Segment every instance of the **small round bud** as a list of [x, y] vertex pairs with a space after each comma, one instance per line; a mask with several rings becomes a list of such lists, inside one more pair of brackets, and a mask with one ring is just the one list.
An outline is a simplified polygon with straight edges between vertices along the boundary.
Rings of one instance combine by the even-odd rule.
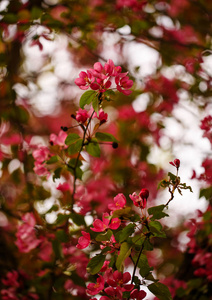
[[149, 192], [148, 189], [144, 188], [143, 188], [139, 194], [139, 195], [143, 201], [145, 199], [146, 201], [149, 196]]
[[118, 143], [117, 142], [113, 142], [112, 145], [112, 146], [114, 149], [118, 148]]
[[68, 127], [64, 126], [65, 127], [61, 126], [61, 128], [65, 133], [68, 129]]

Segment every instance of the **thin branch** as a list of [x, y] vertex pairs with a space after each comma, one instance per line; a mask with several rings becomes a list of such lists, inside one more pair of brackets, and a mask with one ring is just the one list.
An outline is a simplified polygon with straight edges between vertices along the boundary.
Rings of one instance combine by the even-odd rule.
[[71, 205], [70, 207], [72, 211], [73, 209], [74, 199], [76, 191], [76, 184], [77, 176], [76, 171], [78, 164], [80, 156], [81, 153], [85, 144], [85, 140], [87, 131], [88, 131], [88, 127], [95, 112], [94, 109], [87, 123], [87, 126], [86, 126], [83, 134], [82, 143], [76, 159], [75, 166], [72, 168], [74, 173], [73, 190], [72, 195], [72, 199]]

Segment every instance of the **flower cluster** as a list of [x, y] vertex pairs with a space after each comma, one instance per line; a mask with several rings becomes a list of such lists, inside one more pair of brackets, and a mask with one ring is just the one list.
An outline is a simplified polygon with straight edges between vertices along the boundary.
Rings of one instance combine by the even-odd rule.
[[[92, 112], [85, 109], [83, 109], [79, 108], [79, 109], [76, 113], [76, 115], [72, 115], [73, 118], [76, 119], [77, 122], [82, 124], [86, 124], [87, 120], [91, 117]], [[98, 114], [98, 116], [96, 112], [93, 113], [92, 118], [93, 119], [97, 118], [100, 122], [100, 124], [107, 122], [108, 116], [107, 112], [106, 114], [102, 109], [100, 109]]]
[[[207, 278], [208, 282], [212, 282], [212, 255], [210, 249], [209, 251], [211, 235], [204, 235], [207, 230], [211, 225], [211, 208], [210, 205], [204, 215], [200, 210], [196, 219], [192, 219], [186, 224], [189, 228], [189, 231], [187, 235], [190, 239], [188, 246], [189, 253], [195, 254], [192, 260], [192, 264], [195, 269], [193, 274], [197, 277]], [[207, 216], [207, 218], [204, 217]]]
[[[46, 164], [47, 161], [54, 155], [47, 146], [36, 146], [36, 149], [33, 150], [32, 155], [35, 161], [34, 164], [35, 165], [34, 170], [35, 173], [40, 176], [50, 176], [50, 173]], [[62, 129], [57, 135], [53, 133], [50, 136], [49, 142], [51, 146], [55, 146], [57, 145], [60, 150], [66, 149], [67, 147], [66, 143], [65, 145], [65, 140], [67, 136], [67, 132], [66, 134]]]
[[0, 293], [1, 295], [1, 299], [4, 300], [37, 300], [39, 299], [38, 295], [34, 293], [29, 291], [30, 290], [29, 288], [26, 294], [26, 280], [29, 279], [27, 275], [23, 272], [18, 272], [14, 270], [11, 270], [13, 271], [7, 273], [5, 278], [2, 279], [2, 283], [4, 286]]
[[36, 236], [35, 225], [36, 225], [36, 221], [34, 215], [31, 213], [26, 213], [22, 218], [23, 223], [22, 224], [18, 226], [18, 230], [16, 235], [17, 239], [16, 244], [20, 252], [27, 253], [36, 248], [41, 242]]
[[200, 127], [204, 132], [203, 136], [208, 138], [211, 144], [212, 144], [212, 116], [210, 115], [206, 116], [201, 122], [201, 126]]
[[[120, 210], [125, 208], [126, 206], [126, 200], [125, 196], [121, 193], [120, 193], [114, 197], [113, 202], [108, 204], [108, 207], [111, 211], [110, 216], [108, 213], [104, 213], [102, 217], [102, 220], [98, 219], [94, 219], [93, 225], [90, 229], [95, 232], [106, 232], [108, 229], [115, 230], [119, 228], [121, 224], [121, 220], [117, 217], [113, 218], [113, 214], [116, 210]], [[143, 188], [137, 196], [136, 192], [129, 196], [133, 202], [135, 206], [139, 207], [142, 209], [146, 208], [147, 199], [149, 196], [149, 191], [145, 188]], [[78, 239], [78, 243], [76, 247], [79, 249], [83, 249], [88, 247], [91, 243], [91, 239], [90, 234], [84, 231], [82, 231], [82, 236]], [[112, 235], [110, 239], [111, 240], [106, 243], [102, 242], [102, 244], [99, 248], [104, 248], [106, 244], [111, 247], [112, 251], [117, 248], [116, 247], [116, 241], [114, 236]]]
[[[142, 290], [140, 292], [139, 290], [135, 288], [134, 284], [128, 282], [131, 280], [131, 276], [129, 272], [123, 272], [125, 273], [119, 272], [117, 269], [114, 273], [111, 268], [107, 268], [107, 270], [105, 271], [103, 276], [101, 275], [98, 276], [96, 283], [89, 283], [87, 287], [87, 293], [92, 296], [96, 295], [99, 293], [104, 294], [104, 296], [100, 297], [100, 300], [120, 299], [120, 300], [125, 298], [123, 293], [126, 292], [130, 292], [130, 297], [129, 295], [128, 299], [132, 299], [141, 300], [145, 298], [146, 294], [146, 292]], [[91, 299], [95, 300], [96, 298]]]
[[49, 261], [51, 260], [52, 250], [52, 245], [50, 241], [48, 239], [52, 237], [50, 236], [40, 236], [38, 239], [35, 228], [36, 222], [34, 215], [32, 214], [34, 213], [26, 213], [22, 218], [23, 223], [18, 226], [17, 234], [16, 232], [17, 241], [15, 243], [21, 253], [27, 253], [34, 249], [38, 248], [39, 247], [38, 259], [39, 258], [44, 261]]
[[50, 150], [45, 146], [40, 146], [32, 152], [32, 155], [35, 160], [34, 165], [35, 165], [34, 170], [35, 173], [40, 176], [49, 176], [50, 174], [50, 173], [47, 169], [45, 163], [49, 158], [50, 160], [51, 155]]
[[89, 87], [93, 90], [100, 91], [98, 92], [103, 93], [106, 91], [111, 87], [113, 78], [116, 85], [116, 89], [120, 92], [126, 95], [130, 95], [132, 91], [128, 90], [133, 86], [133, 81], [129, 79], [130, 78], [126, 75], [129, 74], [127, 72], [123, 73], [121, 72], [122, 70], [120, 66], [115, 66], [112, 60], [109, 59], [105, 64], [103, 67], [100, 62], [96, 62], [93, 67], [93, 69], [88, 69], [86, 73], [85, 71], [80, 72], [79, 76], [80, 77], [75, 80], [75, 84], [81, 89], [86, 91]]

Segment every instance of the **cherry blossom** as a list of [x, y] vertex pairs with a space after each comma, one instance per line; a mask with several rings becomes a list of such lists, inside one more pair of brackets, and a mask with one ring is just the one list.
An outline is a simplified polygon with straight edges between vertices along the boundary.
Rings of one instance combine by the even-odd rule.
[[80, 78], [75, 79], [75, 84], [79, 86], [80, 89], [85, 90], [89, 88], [91, 83], [93, 83], [95, 79], [93, 75], [92, 75], [90, 71], [84, 72], [85, 71], [80, 72], [79, 77]]
[[90, 238], [90, 234], [85, 232], [86, 231], [83, 231], [81, 232], [83, 236], [80, 237], [78, 241], [78, 244], [75, 246], [79, 249], [83, 249], [89, 246], [91, 241]]
[[109, 214], [108, 213], [104, 213], [102, 219], [104, 221], [98, 220], [100, 219], [95, 219], [93, 223], [94, 228], [89, 228], [92, 230], [96, 232], [102, 232], [109, 228], [114, 230], [118, 228], [119, 227], [121, 223], [120, 219], [116, 218], [111, 219], [111, 222], [109, 216]]
[[109, 204], [108, 203], [108, 208], [112, 211], [113, 211], [124, 208], [126, 204], [126, 200], [125, 196], [121, 193], [118, 194], [118, 195], [114, 197], [114, 202]]
[[76, 119], [79, 123], [83, 123], [84, 124], [87, 120], [89, 117], [89, 116], [88, 112], [84, 109], [79, 108], [79, 110], [78, 110], [76, 115]]
[[140, 291], [136, 289], [134, 289], [130, 294], [130, 296], [132, 299], [141, 300], [145, 298], [147, 294], [146, 293], [145, 291], [141, 290]]
[[95, 283], [89, 283], [87, 287], [87, 293], [90, 295], [95, 295], [97, 294], [104, 289], [104, 283], [105, 283], [104, 279], [100, 274], [98, 278], [97, 277], [97, 282]]
[[79, 78], [75, 79], [75, 84], [79, 86], [80, 89], [85, 90], [89, 88], [93, 90], [97, 90], [101, 93], [103, 93], [107, 91], [111, 86], [113, 81], [111, 80], [115, 78], [115, 82], [117, 90], [122, 93], [126, 95], [129, 95], [133, 92], [129, 90], [133, 85], [133, 81], [128, 79], [130, 78], [126, 75], [129, 73], [121, 73], [122, 70], [120, 66], [115, 66], [112, 60], [110, 59], [105, 63], [104, 67], [99, 61], [95, 63], [92, 69], [87, 70], [87, 72], [82, 71], [79, 75]]
[[112, 277], [107, 280], [108, 285], [109, 285], [114, 288], [114, 287], [118, 287], [123, 292], [127, 291], [131, 291], [133, 289], [134, 285], [132, 284], [127, 284], [131, 279], [131, 274], [128, 272], [122, 273], [117, 270], [113, 273]]

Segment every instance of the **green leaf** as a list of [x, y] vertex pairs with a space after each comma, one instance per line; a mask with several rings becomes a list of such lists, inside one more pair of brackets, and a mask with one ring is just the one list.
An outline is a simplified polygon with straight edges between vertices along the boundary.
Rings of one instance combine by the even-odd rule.
[[121, 244], [121, 246], [119, 254], [116, 262], [116, 266], [119, 271], [123, 271], [123, 265], [126, 258], [130, 255], [131, 251], [131, 245], [130, 245], [126, 242], [125, 242]]
[[144, 250], [151, 251], [154, 249], [153, 246], [149, 240], [150, 239], [145, 239], [144, 242]]
[[125, 240], [127, 240], [127, 238], [131, 236], [132, 233], [134, 233], [134, 229], [136, 225], [132, 223], [129, 224], [122, 230], [117, 233], [115, 237], [117, 241], [121, 243]]
[[187, 186], [186, 183], [180, 183], [179, 185], [180, 189], [189, 189], [191, 193], [192, 192], [194, 191], [192, 189], [191, 186]]
[[[149, 266], [148, 261], [146, 255], [143, 254], [143, 252], [140, 256], [138, 263], [139, 272], [142, 277], [146, 277], [153, 269], [153, 268]], [[137, 258], [139, 254], [138, 254], [133, 257], [134, 262], [136, 262]]]
[[43, 12], [39, 7], [35, 6], [34, 5], [31, 11], [31, 19], [39, 19], [41, 16]]
[[76, 173], [76, 178], [80, 179], [81, 181], [83, 173], [83, 172], [81, 168], [77, 167], [75, 171]]
[[57, 239], [61, 242], [68, 242], [69, 239], [68, 236], [64, 230], [58, 230], [56, 233], [56, 235]]
[[[112, 217], [115, 218], [119, 218], [128, 219], [131, 215], [131, 207], [125, 207], [127, 208], [116, 210], [114, 211]], [[139, 219], [140, 221], [140, 218]]]
[[10, 24], [16, 23], [18, 21], [18, 17], [17, 14], [7, 13], [6, 13], [3, 19], [3, 22]]
[[168, 172], [168, 176], [170, 177], [171, 181], [175, 182], [177, 178], [177, 176], [170, 172]]
[[91, 259], [88, 264], [87, 267], [87, 271], [92, 275], [94, 275], [98, 273], [102, 267], [104, 263], [106, 256], [101, 254], [98, 254], [92, 258]]
[[66, 138], [65, 143], [66, 145], [70, 145], [74, 143], [81, 138], [80, 137], [79, 135], [75, 133], [73, 133], [69, 134]]
[[99, 108], [99, 101], [98, 97], [95, 97], [92, 102], [93, 109], [94, 109], [98, 116]]
[[64, 258], [63, 257], [62, 246], [60, 242], [56, 239], [54, 241], [53, 239], [52, 246], [53, 250], [57, 259], [59, 258], [60, 259]]
[[59, 160], [57, 154], [56, 156], [52, 156], [47, 162], [46, 160], [46, 164], [53, 164], [57, 162]]
[[160, 237], [166, 238], [166, 235], [160, 222], [156, 221], [151, 221], [151, 223], [150, 221], [148, 225], [150, 229], [150, 231], [155, 235], [153, 236]]
[[71, 155], [78, 153], [80, 151], [82, 144], [82, 139], [78, 140], [77, 139], [76, 143], [73, 144], [68, 147], [68, 154]]
[[165, 180], [160, 181], [158, 185], [158, 190], [161, 186], [162, 187], [164, 188], [169, 187], [170, 183], [170, 182], [164, 179]]
[[136, 235], [132, 238], [132, 242], [137, 246], [141, 246], [144, 242], [146, 238], [146, 236], [144, 235], [138, 234], [140, 235]]
[[[79, 286], [81, 286], [85, 288], [86, 288], [86, 285], [84, 280], [81, 279], [83, 278], [79, 276], [76, 272], [76, 271], [73, 272], [72, 270], [70, 277], [70, 278], [74, 283], [75, 284]], [[60, 285], [59, 289], [61, 289], [61, 286], [63, 285]], [[64, 300], [64, 296], [62, 299]], [[77, 299], [76, 297], [75, 299]]]
[[68, 165], [74, 168], [77, 164], [78, 167], [82, 166], [82, 161], [75, 158], [71, 158], [73, 159], [70, 159]]
[[111, 230], [108, 230], [106, 233], [102, 234], [98, 234], [95, 239], [97, 241], [109, 241], [113, 233]]
[[111, 96], [114, 96], [115, 94], [116, 93], [112, 90], [107, 90], [104, 94], [105, 99], [108, 101], [110, 101]]
[[85, 219], [84, 221], [84, 216], [81, 215], [76, 213], [70, 213], [69, 216], [72, 220], [77, 226], [86, 226]]
[[88, 90], [90, 91], [87, 91], [81, 96], [80, 101], [80, 108], [84, 109], [84, 107], [87, 103], [87, 105], [91, 103], [95, 97], [96, 98], [98, 99], [96, 95], [96, 92], [92, 90]]
[[114, 142], [118, 142], [117, 140], [112, 134], [100, 132], [97, 132], [95, 135], [96, 138], [101, 141], [107, 141]]
[[159, 282], [155, 282], [157, 283], [153, 283], [148, 286], [148, 288], [155, 296], [161, 300], [172, 300], [172, 297], [170, 292], [168, 288], [168, 287], [163, 284]]
[[152, 215], [151, 219], [150, 217], [151, 220], [160, 219], [165, 217], [169, 215], [164, 212], [163, 211], [166, 206], [164, 205], [160, 205], [158, 206], [152, 207], [148, 209], [149, 216], [150, 215]]
[[62, 167], [58, 168], [54, 171], [53, 180], [54, 182], [55, 180], [56, 179], [60, 178], [60, 173], [61, 175], [62, 168], [60, 168]]
[[93, 140], [90, 142], [89, 143], [89, 144], [85, 146], [86, 151], [92, 156], [96, 157], [100, 157], [101, 151], [98, 143], [94, 142], [94, 143], [92, 142]]

